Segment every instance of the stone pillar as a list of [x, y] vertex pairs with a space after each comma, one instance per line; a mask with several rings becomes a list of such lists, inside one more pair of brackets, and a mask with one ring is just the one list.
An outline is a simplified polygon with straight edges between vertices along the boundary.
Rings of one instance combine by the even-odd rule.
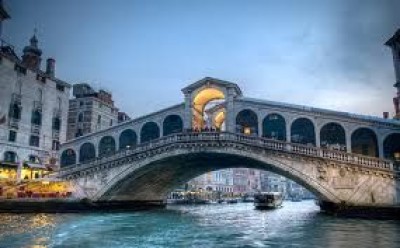
[[185, 96], [185, 106], [183, 118], [184, 125], [184, 129], [187, 129], [192, 128], [192, 104], [191, 95], [190, 93], [186, 93]]
[[320, 142], [320, 128], [316, 126], [315, 129], [316, 146], [317, 147], [321, 147]]
[[258, 118], [258, 135], [259, 137], [263, 137], [262, 129], [263, 125], [262, 127], [262, 122], [263, 120], [261, 116], [258, 115], [260, 114], [257, 114]]
[[236, 131], [235, 118], [234, 99], [234, 95], [233, 88], [228, 88], [226, 107], [226, 131], [229, 132], [234, 132]]
[[384, 147], [383, 142], [384, 144], [383, 135], [379, 133], [377, 133], [378, 138], [377, 139], [378, 146], [379, 158], [383, 159], [384, 157]]
[[350, 130], [347, 128], [345, 128], [345, 132], [346, 144], [346, 150], [349, 154], [350, 153], [352, 152], [351, 145], [351, 130]]
[[289, 118], [286, 122], [286, 140], [287, 142], [291, 142], [291, 126], [292, 120], [289, 120]]

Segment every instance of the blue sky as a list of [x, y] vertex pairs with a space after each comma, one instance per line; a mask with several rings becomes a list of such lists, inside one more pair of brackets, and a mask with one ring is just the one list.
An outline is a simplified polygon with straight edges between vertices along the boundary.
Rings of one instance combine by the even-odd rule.
[[132, 1], [117, 0], [113, 1], [77, 0], [62, 1], [46, 0], [4, 0], [4, 4], [13, 18], [4, 23], [3, 36], [20, 50], [26, 45], [36, 26], [38, 30], [39, 45], [43, 51], [43, 61], [50, 56], [56, 59], [56, 73], [59, 78], [71, 83], [87, 82], [111, 91], [118, 107], [135, 117], [184, 101], [180, 89], [189, 84], [206, 76], [237, 82], [246, 96], [344, 111], [381, 116], [382, 111], [393, 112], [392, 99], [396, 91], [392, 86], [395, 80], [390, 49], [382, 45], [400, 26], [400, 0], [340, 0], [330, 1], [310, 0], [252, 1], [218, 0], [188, 1], [183, 0], [157, 1], [152, 0]]

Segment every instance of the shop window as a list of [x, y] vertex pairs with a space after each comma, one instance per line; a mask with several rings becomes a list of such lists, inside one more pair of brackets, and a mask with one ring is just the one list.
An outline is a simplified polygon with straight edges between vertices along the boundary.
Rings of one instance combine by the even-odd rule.
[[16, 163], [17, 161], [17, 156], [15, 152], [8, 151], [4, 153], [4, 160], [5, 162], [9, 162]]

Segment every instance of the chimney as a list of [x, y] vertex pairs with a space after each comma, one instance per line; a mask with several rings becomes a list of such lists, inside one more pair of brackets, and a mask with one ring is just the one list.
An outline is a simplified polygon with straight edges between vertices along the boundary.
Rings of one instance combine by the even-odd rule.
[[56, 76], [55, 75], [55, 60], [53, 58], [49, 58], [47, 59], [46, 70], [46, 74], [47, 74], [52, 77]]
[[388, 119], [389, 117], [389, 112], [383, 112], [383, 117], [384, 119]]

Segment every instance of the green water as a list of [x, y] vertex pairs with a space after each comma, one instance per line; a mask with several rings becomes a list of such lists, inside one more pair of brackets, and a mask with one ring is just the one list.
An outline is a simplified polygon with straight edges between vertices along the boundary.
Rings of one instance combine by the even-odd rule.
[[334, 218], [319, 213], [319, 209], [311, 200], [301, 202], [284, 202], [284, 207], [276, 210], [264, 211], [255, 210], [251, 203], [225, 204], [194, 206], [171, 206], [163, 210], [145, 211], [129, 213], [60, 214], [0, 214], [0, 247], [110, 247], [286, 247], [349, 247], [353, 248], [362, 247], [400, 247], [400, 222], [396, 221], [349, 219]]

